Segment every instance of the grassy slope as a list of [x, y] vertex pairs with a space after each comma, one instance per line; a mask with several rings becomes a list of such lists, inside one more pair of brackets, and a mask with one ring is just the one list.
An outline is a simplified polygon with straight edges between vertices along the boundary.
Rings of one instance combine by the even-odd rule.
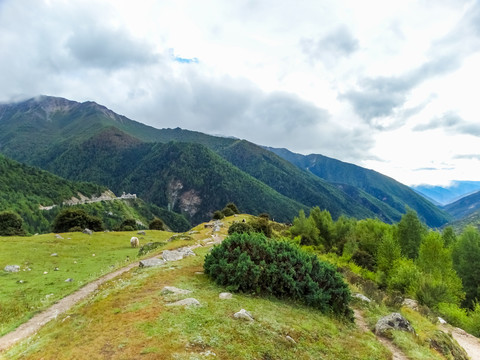
[[[61, 234], [64, 239], [58, 239], [52, 234], [48, 234], [31, 237], [0, 237], [0, 280], [2, 287], [0, 294], [0, 335], [4, 334], [28, 319], [36, 312], [45, 308], [89, 282], [115, 269], [123, 266], [137, 259], [138, 250], [130, 247], [129, 238], [137, 232], [119, 232], [115, 233], [95, 233], [91, 236], [80, 233], [71, 233]], [[146, 231], [147, 235], [141, 240], [141, 244], [152, 241], [164, 241], [169, 238], [172, 233], [157, 231]], [[21, 270], [17, 273], [8, 273], [3, 270], [6, 265], [21, 265]], [[73, 278], [74, 282], [64, 282], [68, 278]], [[51, 256], [54, 252], [59, 256]], [[21, 279], [25, 283], [18, 283]]]
[[[185, 259], [171, 271], [159, 269], [138, 269], [112, 282], [67, 315], [47, 325], [34, 339], [11, 350], [6, 355], [10, 359], [25, 357], [29, 359], [67, 359], [78, 358], [101, 359], [105, 358], [118, 359], [191, 359], [202, 358], [201, 354], [211, 350], [221, 359], [387, 359], [389, 354], [374, 338], [372, 334], [362, 332], [352, 325], [324, 315], [318, 311], [291, 303], [272, 299], [236, 294], [232, 300], [218, 300], [218, 294], [224, 290], [211, 283], [206, 276], [194, 274], [202, 269], [202, 259], [206, 249], [201, 249], [197, 257]], [[166, 307], [167, 303], [178, 298], [171, 295], [161, 295], [161, 289], [167, 285], [193, 290], [192, 296], [198, 299], [203, 306], [199, 308], [182, 308]], [[233, 319], [232, 314], [242, 308], [250, 310], [257, 320], [253, 323]], [[285, 339], [287, 334], [296, 340], [296, 346]]]
[[[9, 359], [187, 359], [217, 358], [228, 359], [389, 359], [389, 353], [371, 332], [365, 332], [353, 325], [323, 314], [318, 311], [295, 303], [245, 294], [234, 294], [233, 300], [218, 300], [219, 293], [227, 290], [214, 284], [204, 275], [197, 273], [203, 271], [203, 259], [209, 248], [203, 247], [195, 250], [198, 256], [171, 263], [161, 268], [145, 269], [135, 269], [105, 284], [95, 293], [66, 313], [48, 324], [33, 337], [15, 346], [2, 356]], [[418, 335], [394, 334], [394, 340], [412, 359], [445, 359], [428, 347], [429, 339], [436, 326], [417, 313], [401, 308], [401, 312], [411, 321]], [[392, 310], [382, 305], [361, 303], [358, 299], [353, 305], [361, 308], [371, 329], [379, 318]], [[195, 297], [203, 305], [199, 308], [179, 308], [165, 306], [170, 302], [185, 297]], [[184, 296], [162, 295], [161, 290], [167, 285], [192, 290], [192, 294]], [[232, 315], [242, 308], [249, 310], [256, 319], [253, 323], [235, 320]], [[200, 225], [194, 229], [199, 232], [192, 236], [196, 241], [210, 238], [210, 231]], [[120, 236], [123, 244], [125, 234], [104, 234], [103, 242]], [[227, 227], [235, 218], [231, 217], [223, 221], [227, 224], [221, 231], [225, 234]], [[192, 241], [168, 243], [172, 247], [181, 246]], [[295, 339], [296, 344], [287, 341], [286, 334]], [[85, 254], [85, 261], [91, 260], [88, 250]], [[215, 353], [216, 357], [207, 355], [208, 351]], [[120, 252], [120, 259], [126, 254]]]

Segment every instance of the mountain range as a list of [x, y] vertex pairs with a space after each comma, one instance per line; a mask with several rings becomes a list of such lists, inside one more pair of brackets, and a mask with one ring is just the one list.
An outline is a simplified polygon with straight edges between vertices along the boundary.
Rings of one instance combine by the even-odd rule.
[[182, 215], [192, 223], [208, 220], [215, 210], [221, 209], [227, 202], [234, 201], [241, 211], [255, 214], [267, 212], [278, 221], [290, 222], [298, 212], [316, 206], [329, 211], [335, 219], [343, 215], [359, 218], [377, 218], [390, 223], [398, 221], [407, 207], [415, 210], [426, 224], [432, 227], [440, 227], [451, 219], [450, 215], [408, 187], [380, 173], [319, 155], [306, 156], [292, 153], [284, 149], [265, 148], [244, 140], [214, 136], [181, 129], [157, 129], [129, 119], [93, 102], [80, 103], [61, 98], [42, 96], [20, 102], [0, 105], [0, 152], [13, 159], [48, 171], [72, 181], [89, 181], [108, 188], [116, 193], [127, 192], [135, 193], [146, 202]]

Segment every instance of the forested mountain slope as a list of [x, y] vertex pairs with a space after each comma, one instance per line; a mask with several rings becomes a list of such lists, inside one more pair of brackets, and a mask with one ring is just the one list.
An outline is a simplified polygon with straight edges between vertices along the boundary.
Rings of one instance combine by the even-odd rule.
[[372, 170], [367, 169], [318, 154], [304, 155], [294, 153], [286, 149], [267, 148], [298, 167], [307, 171], [331, 183], [350, 185], [363, 190], [391, 207], [401, 213], [405, 212], [406, 206], [416, 211], [426, 224], [432, 227], [438, 227], [446, 223], [450, 218], [448, 214], [440, 209], [410, 188], [389, 177]]
[[[106, 186], [115, 191], [131, 191], [159, 206], [168, 206], [186, 215], [194, 222], [206, 220], [212, 211], [224, 206], [223, 201], [237, 201], [240, 209], [251, 213], [268, 212], [279, 220], [290, 220], [300, 209], [316, 206], [329, 210], [335, 218], [343, 214], [359, 218], [377, 217], [388, 222], [398, 221], [405, 208], [405, 204], [416, 210], [429, 226], [438, 226], [446, 222], [445, 214], [420, 197], [408, 202], [402, 199], [396, 187], [382, 189], [380, 194], [370, 187], [329, 178], [323, 180], [285, 161], [275, 154], [249, 142], [228, 138], [218, 137], [181, 129], [156, 129], [131, 120], [93, 102], [80, 103], [58, 98], [42, 96], [19, 103], [0, 105], [0, 152], [26, 163], [33, 164], [70, 179], [93, 181]], [[167, 143], [173, 140], [197, 145], [175, 145], [153, 146], [152, 142]], [[165, 162], [165, 156], [173, 154], [177, 150], [177, 161]], [[175, 202], [168, 199], [175, 193], [178, 198]], [[346, 172], [343, 168], [332, 169], [336, 172]], [[182, 206], [179, 201], [182, 197], [186, 206]], [[193, 156], [192, 151], [197, 151], [199, 156]], [[183, 187], [174, 191], [180, 183]]]

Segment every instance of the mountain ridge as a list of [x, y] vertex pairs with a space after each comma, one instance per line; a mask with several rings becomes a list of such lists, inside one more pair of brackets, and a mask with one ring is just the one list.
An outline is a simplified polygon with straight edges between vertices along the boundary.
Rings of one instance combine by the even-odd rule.
[[[240, 192], [249, 193], [249, 187], [262, 188], [268, 199], [286, 197], [280, 202], [289, 204], [286, 209], [296, 208], [296, 212], [317, 205], [332, 212], [335, 217], [344, 214], [355, 217], [377, 217], [389, 222], [398, 221], [405, 209], [402, 202], [395, 198], [390, 204], [376, 194], [346, 182], [342, 187], [328, 179], [323, 180], [296, 166], [291, 166], [289, 162], [270, 151], [266, 152], [258, 145], [242, 140], [214, 136], [184, 129], [157, 129], [129, 119], [93, 102], [78, 103], [63, 99], [43, 96], [37, 99], [30, 99], [25, 102], [0, 106], [0, 151], [20, 161], [35, 165], [74, 180], [92, 179], [84, 175], [104, 176], [100, 183], [113, 188], [122, 183], [103, 168], [109, 168], [113, 172], [125, 167], [133, 171], [136, 156], [140, 159], [147, 158], [155, 167], [156, 160], [146, 154], [156, 148], [147, 144], [176, 142], [195, 143], [205, 147], [208, 151], [199, 148], [195, 149], [209, 159], [213, 159], [209, 151], [220, 156], [211, 162], [211, 167], [199, 175], [197, 187], [209, 182], [208, 173], [215, 175], [215, 171], [234, 172], [242, 179], [236, 188]], [[422, 200], [412, 206], [430, 226], [438, 226], [449, 220], [447, 215], [428, 206], [421, 207]], [[163, 186], [158, 180], [155, 192], [166, 193], [173, 169], [160, 160], [163, 167]], [[218, 196], [228, 201], [226, 194], [233, 193], [223, 184]], [[211, 205], [196, 221], [204, 221], [213, 209]], [[256, 162], [259, 168], [252, 167], [240, 157], [244, 156]], [[253, 213], [261, 209], [244, 198], [245, 202], [250, 204], [248, 210]], [[202, 165], [202, 160], [185, 154], [185, 159], [195, 159]], [[184, 175], [191, 175], [186, 166], [182, 163]], [[111, 154], [100, 146], [111, 146]], [[107, 138], [108, 145], [102, 143], [107, 140], [98, 138], [99, 134]], [[187, 147], [176, 147], [180, 151], [187, 151]], [[103, 164], [94, 156], [104, 157]], [[121, 177], [128, 179], [124, 168]], [[200, 197], [204, 196], [212, 201], [208, 194], [202, 193]], [[182, 189], [181, 194], [195, 189]], [[189, 167], [193, 168], [198, 164], [190, 163]], [[294, 214], [289, 210], [290, 221]], [[217, 179], [222, 185], [222, 176]], [[169, 205], [164, 201], [159, 206]], [[33, 139], [31, 131], [36, 131]], [[227, 166], [221, 158], [232, 166]], [[254, 178], [260, 183], [252, 183]], [[111, 164], [113, 158], [117, 163]], [[70, 164], [67, 170], [65, 164]]]

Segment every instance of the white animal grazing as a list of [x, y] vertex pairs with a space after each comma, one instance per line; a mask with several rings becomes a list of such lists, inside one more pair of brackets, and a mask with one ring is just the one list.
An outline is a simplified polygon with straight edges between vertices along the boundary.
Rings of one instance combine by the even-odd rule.
[[131, 245], [131, 247], [138, 247], [139, 245], [139, 239], [136, 237], [132, 237], [130, 241]]

